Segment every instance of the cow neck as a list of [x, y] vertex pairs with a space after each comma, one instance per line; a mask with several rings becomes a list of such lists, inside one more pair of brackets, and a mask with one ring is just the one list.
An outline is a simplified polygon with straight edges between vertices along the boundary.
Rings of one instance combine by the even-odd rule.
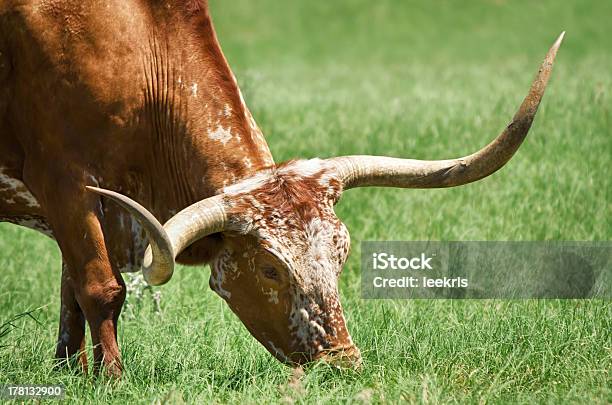
[[[152, 34], [143, 64], [145, 85], [144, 90], [144, 114], [150, 136], [151, 171], [163, 184], [171, 184], [171, 195], [159, 196], [159, 201], [170, 202], [167, 208], [174, 211], [217, 193], [225, 187], [253, 175], [258, 171], [274, 164], [273, 158], [262, 134], [246, 105], [235, 78], [220, 47], [209, 16], [206, 12], [202, 12], [190, 29], [177, 30], [180, 24], [174, 24], [171, 32]], [[171, 39], [181, 36], [181, 46]]]

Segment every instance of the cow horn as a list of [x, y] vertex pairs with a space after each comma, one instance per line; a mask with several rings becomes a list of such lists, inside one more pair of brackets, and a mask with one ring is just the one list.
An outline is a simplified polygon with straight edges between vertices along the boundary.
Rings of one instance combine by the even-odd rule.
[[376, 156], [349, 156], [327, 159], [335, 169], [345, 189], [368, 186], [376, 186], [410, 188], [439, 188], [463, 185], [483, 178], [497, 171], [512, 157], [527, 135], [546, 87], [557, 51], [566, 32], [563, 32], [549, 50], [531, 87], [529, 92], [512, 121], [498, 137], [480, 151], [465, 157], [449, 160], [426, 161]]
[[146, 281], [152, 285], [160, 285], [169, 281], [173, 274], [175, 259], [180, 252], [194, 242], [208, 235], [224, 230], [227, 218], [223, 196], [219, 195], [205, 199], [193, 204], [176, 214], [162, 226], [152, 213], [138, 203], [126, 196], [116, 192], [87, 185], [87, 189], [112, 199], [132, 214], [146, 231], [150, 244], [146, 250], [143, 265], [143, 274]]

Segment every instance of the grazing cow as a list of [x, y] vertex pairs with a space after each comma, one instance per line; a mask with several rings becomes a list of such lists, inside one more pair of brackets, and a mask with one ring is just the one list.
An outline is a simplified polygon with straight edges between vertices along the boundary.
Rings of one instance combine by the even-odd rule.
[[432, 188], [462, 185], [490, 175], [510, 159], [527, 134], [544, 91], [561, 38], [552, 46], [519, 112], [498, 138], [480, 151], [461, 159], [424, 161], [372, 156], [354, 156], [292, 161], [276, 165], [261, 132], [247, 108], [217, 40], [205, 0], [0, 0], [0, 219], [36, 229], [57, 240], [63, 259], [60, 324], [56, 355], [61, 362], [73, 358], [86, 368], [85, 321], [89, 323], [94, 349], [94, 370], [103, 366], [110, 374], [119, 375], [122, 369], [117, 341], [117, 323], [126, 292], [121, 272], [141, 270], [149, 284], [160, 285], [171, 279], [175, 261], [188, 264], [211, 263], [210, 287], [226, 301], [256, 339], [277, 359], [294, 365], [321, 358], [342, 365], [359, 364], [360, 353], [349, 335], [338, 296], [337, 279], [349, 252], [349, 233], [332, 209], [344, 190], [365, 186]]

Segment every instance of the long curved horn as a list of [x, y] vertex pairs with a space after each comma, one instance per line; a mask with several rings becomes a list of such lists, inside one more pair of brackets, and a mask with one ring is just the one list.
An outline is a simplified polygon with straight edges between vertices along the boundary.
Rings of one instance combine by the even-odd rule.
[[173, 274], [175, 259], [178, 254], [192, 243], [210, 234], [223, 231], [227, 222], [227, 217], [223, 195], [219, 195], [202, 200], [186, 208], [175, 215], [162, 226], [156, 218], [144, 207], [128, 197], [116, 192], [87, 185], [87, 189], [112, 199], [132, 214], [145, 230], [150, 243], [145, 253], [143, 264], [143, 274], [146, 281], [152, 285], [160, 285], [169, 281]]
[[565, 33], [563, 32], [549, 50], [531, 87], [529, 92], [512, 121], [498, 137], [480, 151], [465, 157], [449, 160], [426, 161], [376, 156], [349, 156], [332, 158], [327, 160], [336, 170], [345, 189], [368, 186], [376, 186], [410, 188], [439, 188], [463, 185], [483, 178], [497, 171], [512, 157], [527, 135], [545, 90], [553, 65], [554, 60]]

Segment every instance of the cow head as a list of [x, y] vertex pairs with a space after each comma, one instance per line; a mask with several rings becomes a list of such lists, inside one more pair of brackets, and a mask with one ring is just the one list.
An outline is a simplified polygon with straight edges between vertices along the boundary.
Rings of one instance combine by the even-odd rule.
[[150, 245], [145, 255], [143, 273], [148, 282], [155, 285], [166, 283], [172, 276], [176, 256], [197, 240], [214, 233], [222, 233], [224, 242], [221, 250], [212, 263], [210, 285], [229, 305], [255, 337], [278, 359], [292, 363], [302, 363], [319, 358], [354, 365], [360, 364], [360, 355], [347, 330], [338, 293], [337, 280], [349, 252], [349, 236], [346, 228], [334, 214], [333, 207], [344, 190], [366, 186], [425, 188], [458, 186], [484, 178], [502, 167], [512, 156], [525, 138], [534, 118], [552, 69], [552, 64], [563, 35], [560, 36], [547, 55], [529, 92], [512, 121], [496, 139], [478, 152], [458, 159], [434, 161], [425, 161], [374, 156], [353, 156], [295, 161], [260, 171], [252, 176], [224, 189], [218, 195], [198, 202], [184, 209], [162, 226], [149, 211], [126, 196], [111, 191], [90, 187], [94, 191], [114, 199], [132, 213], [144, 227], [149, 237]]
[[341, 183], [317, 160], [292, 162], [263, 172], [252, 178], [225, 189], [229, 207], [228, 216], [233, 219], [227, 227], [233, 231], [224, 233], [224, 247], [211, 266], [211, 287], [224, 298], [254, 336], [275, 356], [284, 361], [301, 363], [317, 358], [324, 357], [339, 363], [359, 364], [360, 356], [347, 330], [339, 298], [337, 281], [349, 251], [350, 241], [347, 229], [335, 215], [333, 209], [341, 194]]

